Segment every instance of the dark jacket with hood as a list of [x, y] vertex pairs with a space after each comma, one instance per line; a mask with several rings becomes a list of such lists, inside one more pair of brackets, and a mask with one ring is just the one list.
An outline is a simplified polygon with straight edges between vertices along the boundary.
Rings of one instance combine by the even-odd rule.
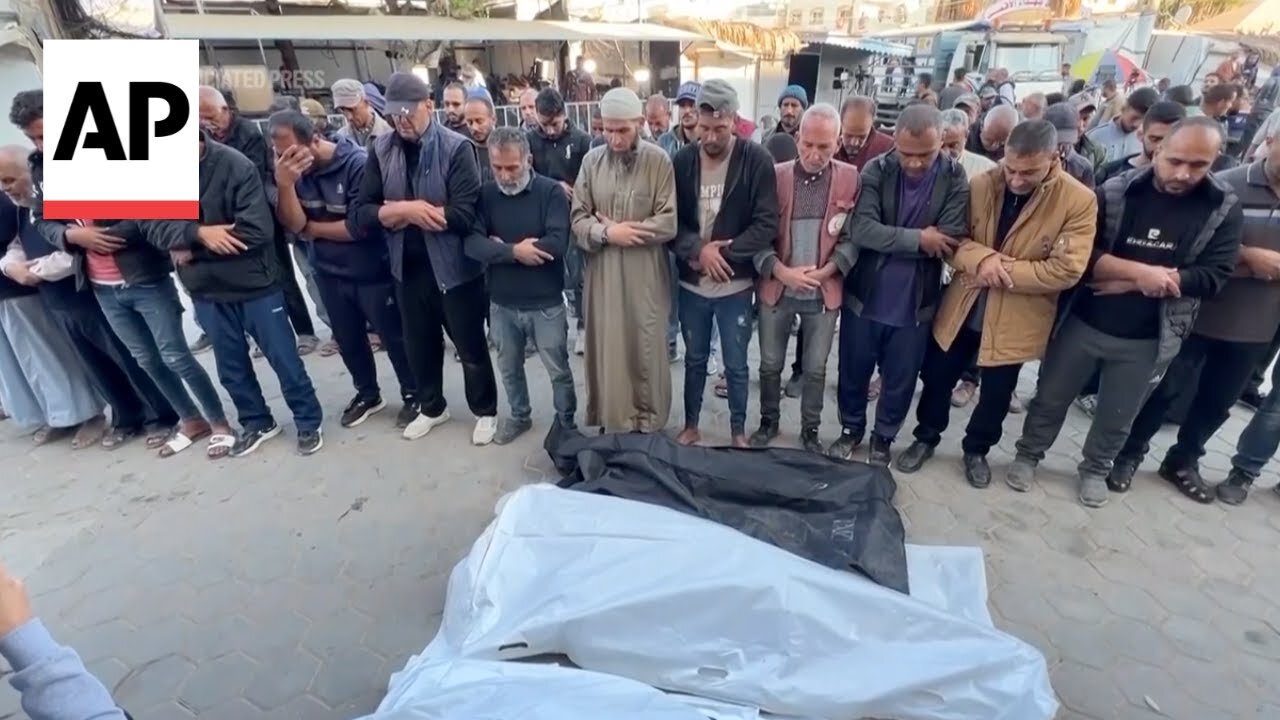
[[[890, 256], [917, 258], [921, 260], [916, 269], [916, 320], [920, 323], [931, 322], [942, 295], [942, 261], [921, 254], [919, 246], [921, 229], [898, 227], [899, 183], [902, 169], [896, 152], [889, 152], [869, 162], [861, 175], [861, 189], [853, 216], [844, 224], [842, 240], [850, 242], [858, 249], [857, 258], [845, 281], [845, 306], [859, 315], [876, 290], [882, 267]], [[958, 162], [944, 154], [939, 156], [940, 164], [928, 207], [923, 216], [921, 227], [935, 227], [944, 234], [959, 240], [969, 235], [969, 192], [967, 174]]]
[[[143, 285], [155, 283], [167, 276], [173, 269], [168, 254], [159, 250], [147, 240], [148, 232], [155, 222], [147, 221], [100, 221], [96, 223], [108, 233], [124, 240], [125, 246], [112, 254], [126, 285]], [[31, 260], [61, 250], [71, 255], [73, 260], [73, 282], [77, 291], [89, 288], [84, 249], [66, 242], [66, 232], [71, 223], [64, 220], [47, 220], [43, 218], [43, 154], [36, 150], [29, 157], [34, 199], [30, 215], [32, 227], [44, 243], [31, 243], [30, 235], [23, 244], [25, 252]]]
[[[714, 240], [733, 240], [719, 251], [732, 268], [734, 279], [755, 278], [756, 272], [753, 260], [757, 253], [772, 247], [778, 235], [779, 212], [773, 159], [769, 153], [757, 143], [735, 139], [731, 148], [720, 210], [709, 235]], [[677, 234], [670, 247], [676, 256], [680, 280], [697, 283], [703, 273], [690, 267], [690, 261], [696, 261], [705, 243], [702, 238], [699, 201], [701, 177], [701, 149], [697, 143], [690, 143], [676, 153], [673, 162], [675, 176], [678, 219]]]
[[590, 135], [567, 122], [564, 130], [556, 139], [548, 138], [539, 127], [528, 133], [533, 171], [556, 181], [575, 185], [583, 159], [592, 147], [592, 139]]
[[[236, 303], [258, 299], [279, 290], [280, 269], [273, 246], [274, 217], [264, 192], [259, 172], [253, 163], [243, 154], [213, 140], [204, 132], [204, 151], [199, 163], [200, 221], [157, 221], [148, 235], [149, 240], [162, 250], [189, 249], [193, 255], [192, 261], [179, 267], [176, 272], [193, 299], [215, 303]], [[234, 225], [233, 234], [248, 247], [235, 255], [219, 255], [208, 250], [198, 239], [198, 231], [201, 225]]]
[[312, 237], [305, 243], [311, 265], [319, 273], [356, 281], [390, 281], [390, 273], [387, 247], [382, 231], [360, 226], [355, 220], [354, 209], [362, 183], [367, 157], [366, 151], [355, 140], [342, 135], [335, 140], [335, 153], [330, 162], [301, 176], [295, 183], [295, 191], [308, 221], [325, 222], [345, 221], [352, 241], [338, 241]]
[[263, 187], [274, 189], [274, 155], [264, 134], [255, 123], [235, 113], [225, 137], [217, 141], [239, 152], [251, 161], [257, 170]]

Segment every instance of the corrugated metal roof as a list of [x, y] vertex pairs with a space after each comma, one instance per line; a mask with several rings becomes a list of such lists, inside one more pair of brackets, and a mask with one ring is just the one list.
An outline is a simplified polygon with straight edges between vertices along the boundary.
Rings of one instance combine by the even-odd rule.
[[835, 34], [827, 34], [809, 38], [810, 42], [830, 45], [838, 47], [891, 56], [904, 57], [914, 54], [913, 46], [880, 38], [870, 37], [858, 37]]
[[588, 40], [693, 42], [709, 38], [688, 31], [647, 23], [595, 23], [591, 22], [499, 19], [488, 18], [465, 20], [427, 16], [296, 15], [278, 16], [231, 14], [166, 13], [164, 17], [170, 37], [179, 39], [216, 40], [277, 40], [355, 42], [428, 40], [469, 42], [504, 41], [581, 41]]

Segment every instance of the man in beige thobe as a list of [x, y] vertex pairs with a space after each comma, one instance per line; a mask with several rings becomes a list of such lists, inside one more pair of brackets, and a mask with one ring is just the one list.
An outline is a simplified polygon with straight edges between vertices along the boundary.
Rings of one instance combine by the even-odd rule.
[[676, 198], [672, 162], [658, 145], [639, 141], [644, 107], [635, 92], [618, 87], [606, 93], [599, 103], [606, 143], [591, 150], [584, 158], [574, 191], [571, 215], [573, 237], [585, 255], [583, 312], [585, 319], [586, 347], [585, 358], [587, 401], [585, 424], [602, 426], [608, 431], [660, 432], [667, 422], [671, 403], [671, 378], [666, 336], [672, 284], [666, 244], [676, 235]]

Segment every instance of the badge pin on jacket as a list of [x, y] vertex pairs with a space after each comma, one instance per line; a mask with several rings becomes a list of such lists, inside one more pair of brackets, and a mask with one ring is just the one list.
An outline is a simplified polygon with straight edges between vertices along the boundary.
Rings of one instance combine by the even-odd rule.
[[838, 213], [832, 217], [828, 223], [828, 232], [832, 235], [838, 235], [841, 231], [846, 221], [848, 213]]

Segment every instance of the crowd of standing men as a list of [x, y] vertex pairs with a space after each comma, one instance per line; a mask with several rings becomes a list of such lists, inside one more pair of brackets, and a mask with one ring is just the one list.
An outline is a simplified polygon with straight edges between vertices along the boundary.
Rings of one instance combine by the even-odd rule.
[[[294, 418], [300, 454], [322, 448], [322, 410], [302, 359], [318, 342], [293, 269], [295, 258], [355, 388], [340, 424], [357, 426], [385, 407], [374, 352], [385, 348], [400, 388], [402, 435], [416, 440], [449, 419], [443, 383], [446, 335], [457, 350], [477, 445], [511, 442], [533, 426], [524, 365], [536, 353], [549, 374], [557, 423], [578, 425], [566, 294], [577, 321], [575, 350], [585, 355], [585, 424], [611, 431], [658, 432], [666, 427], [672, 404], [672, 367], [684, 348], [682, 445], [700, 443], [700, 413], [717, 343], [734, 447], [764, 447], [779, 437], [782, 394], [800, 397], [802, 448], [914, 472], [932, 457], [955, 407], [978, 397], [962, 439], [965, 478], [976, 488], [992, 483], [987, 457], [1009, 413], [1024, 411], [1015, 391], [1022, 365], [1040, 360], [1040, 375], [1005, 482], [1025, 492], [1078, 396], [1093, 392], [1096, 409], [1078, 470], [1079, 501], [1094, 508], [1126, 489], [1176, 393], [1199, 371], [1206, 375], [1159, 474], [1194, 500], [1240, 503], [1280, 441], [1280, 392], [1264, 403], [1243, 436], [1230, 478], [1215, 489], [1198, 472], [1198, 461], [1280, 330], [1280, 130], [1272, 131], [1259, 160], [1219, 173], [1225, 138], [1219, 122], [1135, 89], [1116, 115], [1084, 133], [1097, 106], [1082, 98], [1016, 103], [1012, 87], [947, 88], [905, 108], [890, 136], [874, 128], [875, 101], [856, 95], [834, 109], [789, 86], [779, 98], [780, 121], [757, 143], [743, 135], [736, 92], [722, 80], [680, 86], [673, 125], [669, 107], [617, 87], [600, 98], [596, 136], [567, 122], [564, 99], [552, 88], [521, 99], [524, 127], [496, 127], [491, 97], [446, 86], [439, 122], [432, 88], [415, 74], [395, 73], [381, 90], [349, 79], [334, 84], [334, 103], [348, 121], [336, 133], [293, 109], [273, 114], [263, 134], [212, 88], [201, 88], [200, 221], [56, 222], [41, 217], [42, 94], [19, 93], [9, 115], [37, 149], [0, 148], [3, 237], [14, 238], [0, 266], [0, 401], [41, 442], [72, 434], [74, 446], [117, 447], [138, 436], [168, 457], [206, 438], [209, 457], [244, 456], [281, 432], [258, 383], [252, 356], [265, 356]], [[834, 345], [838, 360], [839, 432], [829, 444], [819, 436], [828, 361]], [[208, 345], [241, 427], [233, 433], [220, 398], [192, 351]], [[748, 432], [749, 342], [759, 335], [760, 424]], [[204, 338], [188, 348], [173, 270], [191, 301]], [[919, 385], [912, 442], [893, 452]], [[499, 422], [497, 377], [504, 385], [511, 412]], [[782, 381], [792, 332], [798, 336], [790, 380]]]

